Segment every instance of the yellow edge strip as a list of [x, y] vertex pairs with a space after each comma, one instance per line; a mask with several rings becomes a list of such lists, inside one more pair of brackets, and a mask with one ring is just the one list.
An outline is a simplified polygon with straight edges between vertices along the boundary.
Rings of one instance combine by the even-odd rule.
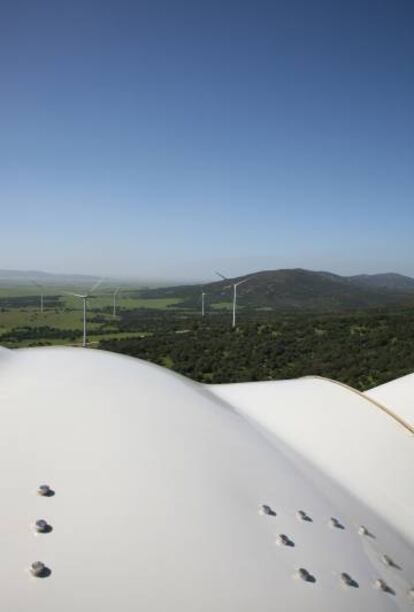
[[348, 385], [344, 383], [337, 381], [321, 376], [313, 375], [301, 377], [311, 379], [309, 378], [324, 380], [342, 387], [350, 391], [364, 399], [372, 404], [393, 419], [400, 425], [405, 429], [409, 431], [411, 435], [414, 435], [414, 426], [413, 426], [398, 415], [382, 404], [376, 400], [370, 397]]

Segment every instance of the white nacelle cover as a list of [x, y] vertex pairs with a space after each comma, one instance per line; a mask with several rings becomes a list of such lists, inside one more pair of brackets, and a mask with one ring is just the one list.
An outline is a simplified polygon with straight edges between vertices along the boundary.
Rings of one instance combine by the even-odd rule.
[[[414, 457], [412, 434], [386, 413], [371, 408], [370, 400], [325, 381], [314, 387], [305, 379], [289, 382], [291, 393], [277, 383], [205, 387], [164, 369], [139, 360], [100, 351], [70, 348], [0, 350], [0, 410], [1, 512], [0, 535], [2, 563], [0, 599], [4, 612], [168, 612], [291, 612], [376, 612], [414, 609], [414, 542], [411, 521], [414, 498], [409, 475]], [[39, 485], [49, 485], [53, 495], [38, 495]], [[38, 520], [44, 520], [49, 529], [39, 532]], [[43, 562], [45, 568], [36, 575], [36, 561]]]

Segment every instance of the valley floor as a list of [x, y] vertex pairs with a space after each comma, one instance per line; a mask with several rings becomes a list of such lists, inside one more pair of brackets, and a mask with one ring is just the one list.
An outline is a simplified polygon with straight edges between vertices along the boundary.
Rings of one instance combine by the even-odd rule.
[[[307, 314], [278, 314], [270, 310], [239, 308], [237, 329], [231, 328], [231, 312], [227, 309], [209, 309], [203, 319], [198, 309], [183, 308], [177, 299], [146, 299], [136, 293], [120, 295], [117, 317], [112, 316], [111, 295], [101, 295], [90, 301], [88, 316], [88, 346], [138, 357], [167, 367], [203, 383], [218, 383], [286, 379], [309, 375], [319, 375], [341, 381], [358, 389], [364, 390], [414, 371], [414, 308], [372, 309], [347, 313]], [[44, 313], [39, 312], [38, 298], [31, 287], [29, 294], [0, 294], [0, 345], [12, 348], [61, 344], [79, 346], [82, 341], [82, 312], [77, 299], [54, 294], [46, 295]]]

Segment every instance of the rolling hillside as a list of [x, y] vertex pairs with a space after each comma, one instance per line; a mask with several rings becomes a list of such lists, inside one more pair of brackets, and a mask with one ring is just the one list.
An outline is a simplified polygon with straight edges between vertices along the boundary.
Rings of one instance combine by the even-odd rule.
[[400, 290], [404, 291], [409, 290], [414, 290], [414, 279], [400, 274], [392, 273], [383, 273], [385, 274], [360, 275], [348, 277], [350, 281], [361, 286], [376, 288], [386, 288], [392, 290]]
[[[345, 277], [327, 272], [318, 272], [301, 269], [283, 269], [277, 270], [262, 271], [232, 279], [231, 282], [246, 279], [250, 280], [238, 288], [239, 302], [240, 306], [286, 311], [292, 310], [332, 311], [387, 306], [401, 304], [414, 305], [414, 279], [398, 275], [384, 275]], [[200, 300], [201, 287], [193, 285], [163, 288], [141, 292], [142, 297], [180, 297], [183, 301], [179, 306], [188, 307], [196, 305]], [[210, 304], [216, 304], [231, 300], [232, 291], [228, 281], [220, 281], [205, 284], [203, 289]]]

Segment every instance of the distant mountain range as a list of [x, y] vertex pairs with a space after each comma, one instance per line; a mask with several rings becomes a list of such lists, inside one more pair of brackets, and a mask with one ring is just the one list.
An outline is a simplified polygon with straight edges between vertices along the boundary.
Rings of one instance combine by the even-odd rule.
[[[227, 280], [219, 280], [203, 285], [207, 301], [212, 304], [231, 300], [232, 294], [230, 283], [250, 279], [238, 288], [239, 306], [285, 311], [333, 311], [399, 305], [414, 305], [414, 278], [394, 273], [366, 275], [343, 276], [325, 271], [311, 271], [303, 269], [282, 269], [261, 271]], [[91, 285], [97, 280], [97, 276], [76, 274], [56, 274], [39, 271], [0, 270], [0, 286], [27, 285], [34, 281], [49, 286], [60, 286], [67, 285], [78, 286]], [[185, 285], [154, 288], [138, 291], [141, 297], [154, 298], [177, 297], [183, 300], [180, 307], [197, 307], [200, 302], [201, 285]]]
[[82, 284], [89, 283], [96, 281], [98, 277], [92, 275], [70, 274], [57, 274], [34, 270], [8, 270], [0, 269], [0, 285], [5, 285], [9, 286], [15, 284], [21, 285], [24, 284], [26, 285], [33, 281], [50, 285], [74, 284], [78, 283]]
[[[16, 270], [0, 269], [0, 287], [27, 286], [34, 282], [43, 284], [50, 287], [61, 287], [66, 285], [75, 286], [84, 286], [88, 287], [94, 284], [98, 280], [103, 278], [97, 275], [52, 273], [36, 270]], [[137, 279], [125, 277], [105, 277], [103, 281], [103, 286], [117, 286], [120, 284], [124, 287], [154, 287], [165, 286], [169, 284], [161, 281], [140, 279], [137, 274]]]
[[[323, 271], [311, 271], [303, 269], [282, 269], [262, 271], [230, 279], [205, 284], [203, 288], [210, 303], [228, 301], [232, 297], [230, 283], [250, 279], [238, 288], [240, 306], [286, 311], [295, 310], [327, 311], [389, 306], [403, 304], [414, 305], [414, 278], [392, 273], [368, 275], [343, 276]], [[200, 286], [186, 285], [147, 290], [141, 293], [142, 297], [154, 298], [165, 297], [180, 297], [183, 301], [181, 306], [195, 306], [200, 300]]]
[[385, 288], [393, 290], [400, 290], [402, 291], [414, 289], [414, 279], [397, 273], [382, 273], [384, 274], [364, 275], [359, 275], [348, 277], [350, 281], [361, 286], [380, 288]]

